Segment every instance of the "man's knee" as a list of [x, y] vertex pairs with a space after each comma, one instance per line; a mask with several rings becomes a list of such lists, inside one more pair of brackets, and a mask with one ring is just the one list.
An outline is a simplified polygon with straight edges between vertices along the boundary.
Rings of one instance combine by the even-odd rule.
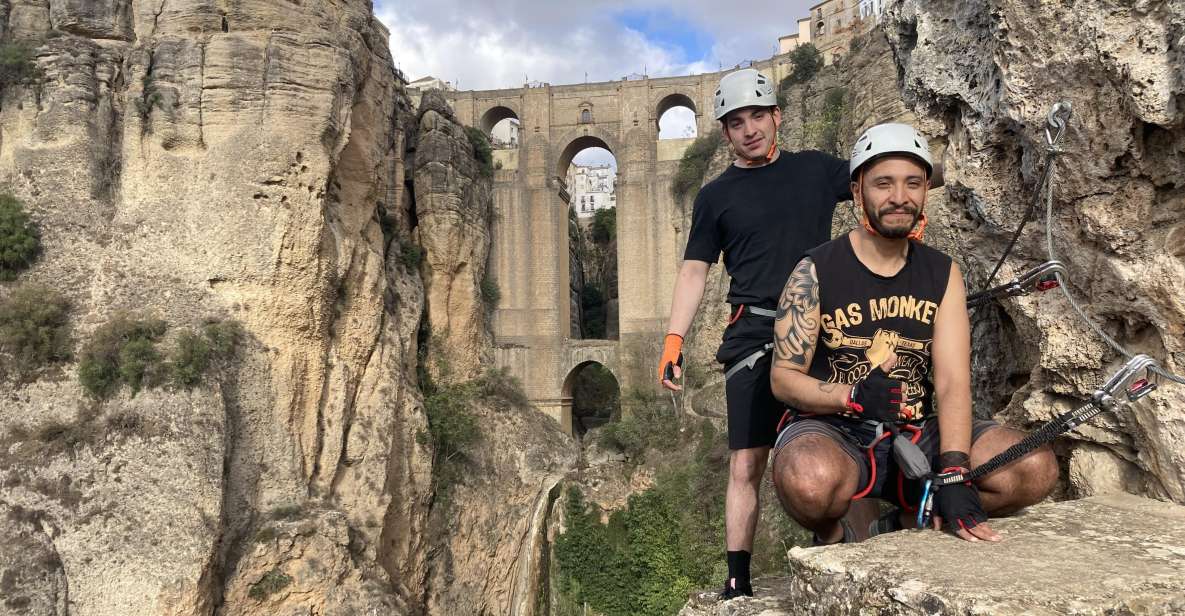
[[733, 450], [730, 455], [730, 483], [742, 483], [755, 485], [759, 483], [764, 472], [768, 456], [769, 448], [757, 448]]
[[776, 461], [774, 482], [779, 496], [786, 508], [809, 517], [823, 517], [840, 502], [846, 502], [854, 491], [856, 468], [854, 462], [830, 439], [816, 435], [805, 435], [794, 440], [779, 453]]
[[[1060, 475], [1055, 455], [1050, 447], [1044, 446], [1028, 454], [1019, 460], [982, 479], [978, 484], [981, 490], [992, 494], [984, 500], [991, 514], [1006, 514], [1040, 502], [1053, 490]], [[1014, 430], [1000, 428], [987, 433], [981, 441], [986, 441], [981, 448], [978, 440], [973, 450], [973, 463], [977, 466], [984, 463], [993, 456], [1023, 439], [1024, 435]]]

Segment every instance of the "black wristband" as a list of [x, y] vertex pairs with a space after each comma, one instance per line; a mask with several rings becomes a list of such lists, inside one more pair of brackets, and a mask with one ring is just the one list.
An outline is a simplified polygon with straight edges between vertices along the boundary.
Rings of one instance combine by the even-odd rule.
[[936, 468], [943, 469], [954, 467], [958, 467], [970, 469], [970, 459], [967, 453], [960, 451], [947, 451], [940, 454]]

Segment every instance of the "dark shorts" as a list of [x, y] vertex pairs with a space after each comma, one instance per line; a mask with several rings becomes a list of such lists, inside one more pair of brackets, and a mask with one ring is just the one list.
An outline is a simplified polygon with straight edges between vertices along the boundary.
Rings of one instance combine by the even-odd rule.
[[[838, 444], [856, 464], [859, 474], [857, 486], [857, 495], [882, 498], [910, 510], [914, 509], [921, 495], [922, 487], [919, 482], [907, 480], [901, 473], [891, 451], [890, 438], [880, 442], [874, 451], [875, 467], [866, 446], [875, 439], [875, 428], [871, 425], [836, 417], [804, 417], [793, 419], [779, 434], [774, 447], [774, 458], [786, 446], [798, 437], [810, 434], [818, 434], [829, 438]], [[922, 426], [921, 435], [916, 444], [930, 460], [931, 466], [936, 465], [940, 450], [938, 423], [937, 419], [929, 419]], [[989, 430], [1000, 426], [995, 421], [974, 419], [972, 423], [971, 434], [972, 443]]]
[[[777, 435], [777, 427], [787, 407], [773, 396], [770, 383], [771, 349], [751, 368], [742, 368], [726, 381], [725, 389], [727, 410], [729, 449], [734, 450], [773, 446]], [[744, 313], [726, 327], [716, 358], [725, 372], [773, 339], [773, 318]]]
[[787, 407], [772, 395], [770, 379], [771, 351], [758, 360], [752, 369], [742, 368], [725, 382], [727, 410], [729, 448], [733, 450], [773, 446], [777, 435], [777, 426]]

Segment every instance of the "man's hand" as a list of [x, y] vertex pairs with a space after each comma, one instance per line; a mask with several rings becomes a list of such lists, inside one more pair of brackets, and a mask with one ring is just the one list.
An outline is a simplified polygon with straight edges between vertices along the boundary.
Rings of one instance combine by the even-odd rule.
[[972, 542], [984, 541], [997, 542], [1002, 540], [1001, 536], [986, 524], [987, 516], [982, 507], [977, 488], [969, 483], [944, 486], [938, 490], [934, 497], [934, 509], [933, 526], [935, 530], [946, 529], [962, 539]]
[[673, 381], [680, 378], [682, 374], [681, 365], [683, 361], [681, 350], [683, 342], [683, 337], [674, 333], [668, 333], [665, 338], [663, 350], [658, 369], [658, 377], [662, 386], [673, 391], [680, 391], [682, 386], [674, 383]]
[[880, 422], [896, 422], [901, 420], [905, 402], [903, 393], [904, 385], [903, 381], [888, 378], [888, 373], [896, 364], [896, 354], [891, 354], [888, 359], [874, 369], [863, 379], [854, 384], [847, 403], [847, 408], [862, 418]]

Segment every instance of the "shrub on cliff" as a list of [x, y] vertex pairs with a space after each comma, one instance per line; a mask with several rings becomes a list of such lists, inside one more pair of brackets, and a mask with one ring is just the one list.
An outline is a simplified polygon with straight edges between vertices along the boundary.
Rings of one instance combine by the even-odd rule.
[[621, 416], [603, 427], [599, 436], [600, 446], [622, 452], [633, 462], [640, 462], [644, 457], [646, 452], [651, 449], [665, 451], [678, 441], [678, 418], [674, 409], [663, 399], [650, 390], [630, 390], [621, 400]]
[[790, 54], [790, 60], [792, 67], [792, 72], [779, 83], [779, 90], [785, 90], [792, 85], [804, 83], [812, 79], [824, 65], [824, 59], [818, 49], [812, 43], [806, 43], [794, 49]]
[[672, 193], [676, 200], [682, 200], [702, 185], [709, 162], [719, 147], [723, 140], [722, 136], [719, 131], [713, 130], [704, 135], [699, 137], [688, 147], [680, 161], [678, 169], [672, 179], [671, 187]]
[[30, 266], [40, 251], [40, 242], [36, 226], [30, 219], [21, 202], [9, 193], [0, 193], [0, 280], [14, 280], [18, 272]]
[[98, 328], [82, 349], [79, 371], [79, 379], [85, 390], [94, 398], [105, 399], [114, 393], [122, 383], [128, 385], [134, 395], [143, 387], [158, 384], [163, 376], [162, 357], [154, 346], [167, 330], [166, 322], [155, 319], [140, 319], [120, 314]]
[[474, 150], [474, 155], [478, 163], [479, 171], [483, 177], [488, 177], [492, 176], [493, 172], [492, 147], [487, 136], [480, 129], [466, 125], [464, 129], [467, 137]]
[[35, 283], [18, 286], [0, 302], [0, 356], [15, 373], [26, 375], [48, 363], [69, 360], [71, 352], [71, 343], [69, 333], [69, 302], [59, 293], [50, 287]]
[[241, 326], [236, 321], [211, 321], [204, 325], [200, 334], [191, 330], [184, 330], [177, 336], [177, 344], [168, 361], [169, 373], [173, 384], [178, 387], [189, 389], [199, 384], [210, 367], [229, 358], [234, 352], [243, 334]]
[[843, 88], [833, 88], [826, 93], [822, 110], [818, 118], [804, 124], [804, 136], [808, 143], [813, 143], [817, 149], [835, 155], [839, 155], [839, 141], [840, 128], [845, 114], [847, 90]]
[[591, 227], [591, 235], [593, 242], [599, 245], [604, 246], [616, 239], [616, 207], [601, 209], [595, 212]]
[[480, 284], [480, 293], [483, 305], [487, 311], [492, 311], [497, 308], [501, 298], [501, 294], [500, 289], [495, 280], [488, 273], [482, 280]]
[[42, 73], [33, 59], [32, 50], [23, 43], [15, 42], [7, 42], [0, 45], [0, 93], [12, 85], [24, 85], [32, 82], [40, 78]]

